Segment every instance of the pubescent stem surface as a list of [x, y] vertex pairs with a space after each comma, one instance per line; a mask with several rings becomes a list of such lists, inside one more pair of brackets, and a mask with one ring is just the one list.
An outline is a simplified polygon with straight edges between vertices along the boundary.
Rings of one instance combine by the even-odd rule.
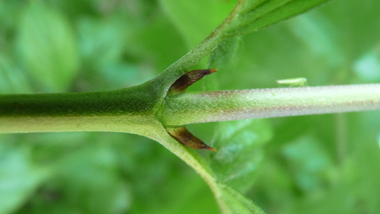
[[146, 131], [150, 125], [157, 122], [155, 116], [156, 106], [164, 95], [151, 84], [142, 84], [142, 85], [120, 90], [100, 92], [41, 94], [13, 95], [0, 95], [0, 133], [52, 132], [79, 131], [103, 131], [124, 132], [140, 134]]
[[267, 89], [237, 90], [216, 91], [212, 91], [197, 93], [185, 93], [171, 97], [167, 97], [161, 108], [160, 116], [161, 120], [165, 126], [176, 126], [197, 123], [234, 120], [253, 118], [262, 118], [304, 115], [334, 113], [357, 111], [380, 109], [380, 84], [365, 84], [361, 85], [328, 86], [316, 87], [283, 88]]
[[301, 115], [319, 114], [380, 109], [380, 84], [366, 84], [360, 85], [288, 88], [241, 90], [221, 91], [213, 91], [197, 93], [183, 93], [167, 97], [161, 102], [165, 94], [148, 85], [142, 85], [126, 89], [104, 92], [55, 94], [5, 95], [0, 95], [0, 133], [47, 132], [82, 131], [100, 131], [123, 132], [147, 135], [152, 130], [152, 126], [161, 123], [167, 127], [198, 123], [256, 118], [279, 117]]

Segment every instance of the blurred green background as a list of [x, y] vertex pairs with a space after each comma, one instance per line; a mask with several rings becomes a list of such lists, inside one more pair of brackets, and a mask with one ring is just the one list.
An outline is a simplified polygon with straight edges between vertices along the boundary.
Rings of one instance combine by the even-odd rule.
[[[165, 0], [67, 0], [63, 1], [47, 0], [0, 0], [0, 94], [95, 91], [116, 89], [139, 84], [151, 79], [201, 41], [227, 16], [236, 1], [222, 0], [201, 0], [187, 1]], [[190, 125], [189, 129], [207, 143], [217, 148], [217, 152], [199, 151], [209, 162], [219, 178], [251, 199], [268, 213], [361, 213], [377, 213], [380, 208], [380, 111], [369, 112], [238, 121]], [[0, 213], [191, 213], [218, 213], [219, 211], [212, 194], [205, 183], [192, 169], [156, 142], [139, 136], [119, 133], [50, 133], [46, 134], [0, 134]], [[380, 80], [380, 1], [337, 0], [315, 10], [248, 35], [226, 41], [219, 49], [227, 53], [220, 57], [216, 56], [208, 63], [206, 59], [196, 66], [200, 68], [217, 67], [220, 71], [191, 86], [190, 90], [240, 89], [278, 87], [275, 80], [299, 77], [307, 77], [309, 86], [340, 84], [376, 83]]]

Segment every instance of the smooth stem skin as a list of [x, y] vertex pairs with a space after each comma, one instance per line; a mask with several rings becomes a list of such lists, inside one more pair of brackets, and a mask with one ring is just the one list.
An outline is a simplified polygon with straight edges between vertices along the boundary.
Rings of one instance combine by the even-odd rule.
[[225, 91], [213, 91], [198, 93], [186, 93], [167, 98], [161, 108], [160, 114], [161, 120], [165, 126], [177, 126], [196, 123], [245, 119], [252, 118], [261, 118], [291, 116], [299, 115], [322, 114], [380, 109], [380, 84], [365, 84], [363, 85], [329, 86], [321, 87], [282, 88], [270, 89], [239, 90]]

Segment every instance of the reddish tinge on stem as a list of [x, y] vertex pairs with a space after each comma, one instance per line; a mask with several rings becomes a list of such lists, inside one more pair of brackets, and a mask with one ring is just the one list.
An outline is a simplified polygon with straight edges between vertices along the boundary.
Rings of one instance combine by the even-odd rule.
[[[171, 96], [179, 94], [184, 93], [187, 88], [191, 85], [199, 80], [205, 76], [215, 72], [219, 69], [205, 69], [203, 70], [193, 70], [186, 73], [174, 82], [168, 91], [167, 96]], [[183, 126], [180, 127], [172, 127], [166, 128], [167, 132], [175, 139], [185, 146], [195, 149], [205, 149], [213, 151], [217, 150], [207, 145], [202, 141], [198, 138], [193, 135]]]
[[198, 138], [193, 135], [184, 127], [178, 127], [174, 128], [167, 128], [167, 132], [174, 138], [182, 144], [188, 147], [195, 149], [205, 149], [213, 151], [216, 151], [216, 149], [207, 145], [202, 141]]
[[170, 96], [181, 93], [185, 92], [186, 89], [191, 85], [199, 80], [205, 76], [215, 72], [219, 69], [205, 69], [203, 70], [193, 70], [186, 73], [174, 82], [170, 88], [168, 92], [168, 96]]

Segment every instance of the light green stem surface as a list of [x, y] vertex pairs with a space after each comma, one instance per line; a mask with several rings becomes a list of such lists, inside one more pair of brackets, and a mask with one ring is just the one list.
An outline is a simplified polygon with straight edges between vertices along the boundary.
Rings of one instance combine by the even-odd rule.
[[236, 90], [228, 91], [214, 91], [198, 93], [186, 93], [172, 97], [168, 97], [161, 108], [160, 116], [162, 121], [165, 126], [177, 126], [196, 123], [245, 119], [250, 118], [260, 118], [277, 117], [301, 115], [320, 114], [344, 112], [380, 109], [380, 84], [366, 84], [362, 85], [330, 86], [318, 87], [281, 88], [271, 89]]

